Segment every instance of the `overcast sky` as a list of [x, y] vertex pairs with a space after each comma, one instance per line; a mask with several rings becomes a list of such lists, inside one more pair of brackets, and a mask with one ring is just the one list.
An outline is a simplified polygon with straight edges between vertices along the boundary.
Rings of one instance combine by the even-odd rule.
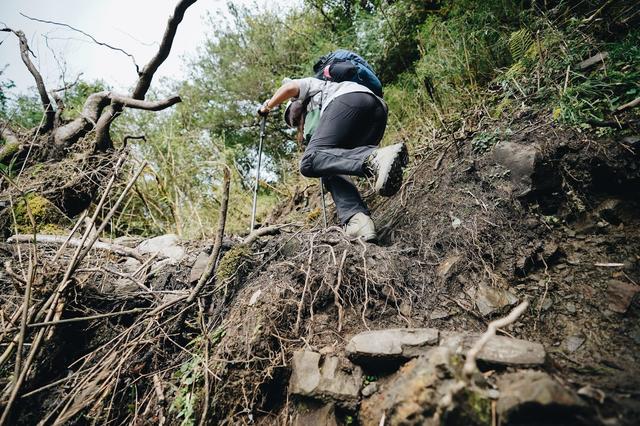
[[[0, 25], [23, 30], [36, 57], [31, 60], [38, 66], [49, 89], [59, 85], [59, 77], [63, 69], [66, 82], [74, 81], [79, 73], [83, 73], [82, 78], [89, 81], [102, 79], [117, 90], [124, 91], [132, 86], [137, 77], [133, 63], [127, 55], [97, 45], [81, 34], [58, 26], [32, 21], [20, 15], [20, 12], [36, 18], [64, 23], [89, 33], [99, 41], [121, 48], [134, 55], [139, 66], [143, 66], [155, 52], [164, 31], [166, 23], [178, 0], [0, 0]], [[185, 17], [178, 30], [170, 56], [156, 73], [156, 77], [169, 77], [180, 79], [185, 76], [184, 57], [195, 55], [196, 49], [205, 39], [209, 26], [207, 22], [207, 11], [216, 19], [227, 19], [226, 0], [199, 0], [187, 10]], [[20, 58], [16, 36], [9, 33], [0, 33], [0, 69], [8, 64], [0, 78], [13, 80], [17, 86], [14, 92], [24, 92], [35, 84]], [[262, 8], [289, 7], [299, 1], [273, 0], [235, 0], [234, 3], [255, 4]]]

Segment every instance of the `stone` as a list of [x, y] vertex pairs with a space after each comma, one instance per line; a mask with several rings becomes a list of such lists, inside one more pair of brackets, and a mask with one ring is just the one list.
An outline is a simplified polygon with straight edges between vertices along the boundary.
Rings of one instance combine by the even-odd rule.
[[536, 145], [527, 145], [510, 142], [500, 141], [494, 146], [493, 153], [493, 157], [496, 162], [502, 166], [510, 170], [511, 181], [518, 196], [523, 197], [535, 192], [549, 192], [561, 184], [561, 179], [556, 170], [554, 170], [553, 165], [543, 161], [543, 157]]
[[[359, 416], [360, 424], [366, 426], [379, 426], [384, 416], [384, 425], [415, 425], [456, 424], [460, 425], [491, 424], [491, 401], [481, 390], [458, 386], [462, 363], [445, 347], [435, 347], [425, 354], [406, 363], [375, 393], [361, 402]], [[451, 402], [443, 418], [436, 422], [434, 416], [438, 405], [446, 396]]]
[[475, 292], [472, 296], [478, 309], [483, 316], [488, 316], [503, 309], [503, 308], [514, 305], [518, 302], [518, 298], [510, 291], [498, 288], [488, 286], [483, 284], [479, 284]]
[[179, 237], [173, 233], [164, 235], [145, 240], [137, 246], [137, 250], [142, 254], [153, 254], [158, 253], [160, 257], [168, 258], [175, 262], [179, 262], [186, 254], [185, 249], [179, 245]]
[[209, 255], [205, 252], [198, 253], [198, 255], [194, 263], [191, 268], [190, 277], [190, 284], [198, 281], [202, 275], [205, 269], [208, 262]]
[[429, 328], [407, 328], [405, 329], [390, 329], [370, 331], [360, 333], [352, 337], [346, 347], [346, 351], [350, 358], [356, 360], [397, 359], [406, 359], [423, 354], [438, 344], [439, 338], [439, 334], [438, 330]]
[[304, 405], [300, 404], [296, 407], [295, 414], [292, 421], [293, 426], [338, 426], [335, 410], [335, 406], [333, 403], [321, 404], [307, 402]]
[[608, 280], [606, 293], [607, 295], [608, 307], [611, 311], [619, 313], [626, 313], [634, 297], [640, 290], [639, 286], [617, 280]]
[[[542, 344], [534, 342], [502, 336], [493, 336], [484, 346], [478, 355], [476, 359], [490, 365], [509, 366], [533, 366], [545, 364], [546, 352]], [[482, 334], [467, 334], [451, 332], [442, 332], [440, 346], [446, 347], [454, 353], [465, 355]]]
[[289, 392], [293, 394], [321, 399], [331, 399], [349, 402], [355, 402], [359, 394], [363, 375], [361, 368], [353, 364], [344, 358], [332, 355], [324, 355], [324, 360], [321, 364], [322, 355], [316, 352], [302, 350], [294, 352], [292, 362], [292, 372], [289, 384]]
[[139, 269], [142, 264], [139, 260], [129, 257], [127, 257], [126, 261], [121, 264], [123, 272], [131, 274], [135, 272]]
[[258, 301], [262, 293], [262, 291], [261, 289], [257, 289], [252, 295], [248, 303], [249, 306], [251, 306], [255, 305]]
[[520, 372], [506, 374], [499, 377], [497, 382], [500, 393], [496, 408], [502, 424], [546, 424], [551, 421], [555, 424], [591, 424], [582, 421], [587, 413], [587, 406], [573, 391], [562, 386], [545, 373], [531, 370], [518, 371]]
[[293, 353], [292, 366], [292, 373], [289, 384], [289, 393], [307, 396], [311, 396], [319, 384], [321, 376], [319, 366], [321, 355], [318, 353], [310, 351], [297, 351]]
[[363, 388], [361, 392], [363, 397], [368, 397], [378, 391], [378, 384], [375, 382], [371, 383], [370, 383]]
[[437, 268], [436, 271], [437, 276], [443, 279], [448, 277], [451, 270], [460, 259], [460, 256], [454, 255], [453, 256], [449, 256], [443, 260]]
[[431, 313], [429, 317], [431, 320], [444, 319], [452, 315], [449, 311], [443, 309], [435, 308]]
[[574, 335], [566, 338], [564, 342], [564, 346], [569, 353], [572, 353], [576, 351], [582, 346], [586, 339], [582, 336], [578, 335]]

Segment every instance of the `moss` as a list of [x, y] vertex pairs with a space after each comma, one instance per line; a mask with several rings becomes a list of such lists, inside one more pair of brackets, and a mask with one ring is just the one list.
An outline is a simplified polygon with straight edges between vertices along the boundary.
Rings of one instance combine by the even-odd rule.
[[244, 259], [250, 255], [251, 251], [249, 247], [243, 244], [240, 244], [227, 251], [220, 261], [216, 271], [216, 279], [218, 282], [222, 282], [233, 276], [241, 265]]
[[306, 222], [308, 223], [312, 223], [314, 222], [319, 218], [321, 214], [321, 210], [320, 208], [316, 208], [308, 213], [306, 217]]
[[0, 147], [0, 163], [4, 164], [8, 164], [16, 153], [19, 151], [21, 144], [19, 143], [8, 143]]
[[69, 224], [69, 219], [65, 216], [49, 201], [41, 195], [31, 193], [15, 204], [14, 213], [18, 232], [23, 233], [31, 233], [33, 230], [27, 207], [28, 206], [35, 221], [37, 232], [45, 234], [65, 234], [64, 227]]

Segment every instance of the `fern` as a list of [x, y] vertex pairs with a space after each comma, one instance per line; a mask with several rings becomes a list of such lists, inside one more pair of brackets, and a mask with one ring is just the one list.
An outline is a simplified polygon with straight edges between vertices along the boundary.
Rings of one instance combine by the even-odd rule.
[[533, 44], [533, 39], [530, 31], [525, 28], [521, 29], [512, 33], [511, 34], [508, 43], [509, 50], [514, 61], [518, 61], [524, 57], [528, 50]]

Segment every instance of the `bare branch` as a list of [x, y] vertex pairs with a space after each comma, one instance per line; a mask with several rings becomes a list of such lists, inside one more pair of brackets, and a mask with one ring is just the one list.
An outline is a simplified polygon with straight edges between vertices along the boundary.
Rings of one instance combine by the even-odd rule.
[[0, 29], [3, 32], [10, 32], [16, 35], [19, 41], [21, 56], [23, 62], [35, 80], [37, 89], [43, 106], [46, 118], [41, 130], [42, 133], [52, 130], [55, 117], [55, 113], [44, 83], [40, 73], [31, 60], [29, 56], [29, 53], [33, 54], [29, 47], [27, 40], [23, 31], [19, 30], [16, 31], [10, 28], [7, 27]]
[[139, 74], [139, 78], [131, 97], [143, 100], [150, 86], [153, 76], [161, 64], [165, 61], [169, 54], [179, 25], [183, 19], [187, 8], [194, 4], [198, 0], [181, 0], [175, 7], [173, 16], [169, 18], [166, 29], [156, 55], [145, 65]]
[[89, 34], [82, 30], [76, 28], [70, 25], [63, 23], [52, 21], [31, 17], [21, 12], [20, 11], [20, 15], [30, 20], [65, 27], [69, 29], [77, 32], [91, 39], [94, 43], [122, 53], [129, 57], [132, 61], [135, 67], [138, 74], [141, 72], [134, 56], [121, 48], [115, 47], [103, 42], [99, 41]]
[[120, 108], [126, 107], [151, 111], [158, 111], [169, 107], [181, 101], [180, 96], [175, 96], [164, 100], [152, 101], [147, 101], [135, 99], [126, 96], [113, 93], [109, 91], [102, 91], [90, 95], [85, 102], [81, 116], [73, 121], [57, 129], [54, 135], [55, 144], [59, 147], [70, 146], [80, 138], [99, 125], [99, 121], [104, 115], [103, 110], [111, 104], [117, 104]]
[[[177, 29], [183, 18], [187, 9], [198, 0], [180, 0], [174, 10], [174, 14], [169, 18], [166, 29], [156, 55], [146, 64], [138, 74], [139, 78], [132, 94], [132, 98], [143, 100], [149, 88], [153, 77], [158, 68], [169, 55]], [[107, 108], [97, 121], [96, 128], [96, 144], [95, 149], [99, 151], [103, 151], [112, 147], [109, 131], [111, 123], [119, 114], [122, 110], [122, 106], [117, 104]]]

